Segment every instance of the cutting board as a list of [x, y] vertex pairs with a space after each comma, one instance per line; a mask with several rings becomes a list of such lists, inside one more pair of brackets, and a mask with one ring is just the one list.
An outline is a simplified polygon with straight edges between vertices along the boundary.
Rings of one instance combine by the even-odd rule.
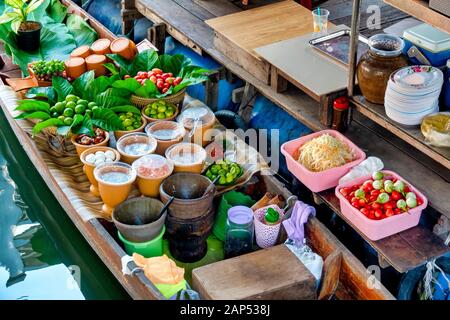
[[268, 5], [204, 21], [215, 31], [214, 46], [225, 55], [265, 83], [269, 83], [270, 75], [270, 64], [262, 59], [253, 49], [263, 46], [309, 33], [313, 31], [313, 24], [311, 11], [293, 1], [285, 1]]

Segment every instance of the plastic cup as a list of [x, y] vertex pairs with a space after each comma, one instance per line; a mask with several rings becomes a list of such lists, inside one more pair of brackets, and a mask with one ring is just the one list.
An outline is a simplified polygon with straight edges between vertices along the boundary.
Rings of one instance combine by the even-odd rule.
[[146, 134], [147, 133], [138, 132], [136, 133], [130, 133], [123, 136], [118, 140], [116, 145], [117, 149], [121, 156], [122, 161], [131, 164], [136, 160], [145, 155], [152, 154], [155, 150], [157, 145], [157, 141], [152, 137]]
[[173, 163], [169, 161], [161, 155], [154, 154], [150, 154], [142, 157], [133, 162], [133, 167], [137, 173], [137, 181], [138, 187], [141, 193], [142, 194], [149, 197], [155, 198], [159, 197], [160, 191], [160, 186], [163, 180], [169, 176], [173, 171], [174, 167]]
[[147, 258], [153, 257], [162, 256], [163, 252], [163, 241], [162, 239], [165, 232], [165, 227], [164, 225], [159, 235], [155, 238], [149, 241], [145, 242], [138, 243], [129, 241], [123, 237], [123, 236], [118, 230], [118, 236], [120, 240], [124, 243], [125, 251], [130, 255], [137, 253]]
[[191, 143], [179, 143], [172, 146], [167, 149], [165, 154], [167, 159], [168, 159], [174, 163], [174, 172], [189, 172], [196, 173], [200, 174], [202, 172], [207, 156], [206, 152], [200, 145]]
[[324, 9], [316, 9], [312, 11], [313, 19], [313, 24], [314, 32], [321, 33], [325, 33], [327, 32], [328, 22], [328, 18], [330, 13], [328, 10]]

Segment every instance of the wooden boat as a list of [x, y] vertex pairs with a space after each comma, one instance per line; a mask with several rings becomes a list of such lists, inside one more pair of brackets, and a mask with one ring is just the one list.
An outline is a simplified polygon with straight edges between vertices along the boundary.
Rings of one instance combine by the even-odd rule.
[[[12, 89], [6, 86], [0, 86], [0, 101], [1, 107], [10, 125], [18, 140], [55, 197], [87, 241], [133, 299], [164, 299], [161, 293], [146, 277], [143, 272], [139, 270], [131, 275], [123, 275], [121, 260], [126, 254], [117, 238], [114, 225], [106, 220], [99, 217], [91, 217], [100, 212], [101, 202], [96, 198], [89, 194], [89, 183], [82, 170], [82, 164], [76, 154], [73, 146], [66, 141], [56, 141], [59, 145], [49, 143], [48, 137], [40, 136], [32, 138], [30, 134], [32, 123], [25, 120], [15, 120], [15, 108], [18, 96]], [[325, 270], [324, 279], [329, 280], [335, 284], [331, 291], [336, 299], [387, 300], [395, 299], [389, 291], [381, 284], [373, 289], [368, 287], [370, 276], [360, 261], [315, 217], [310, 217], [306, 229], [306, 235], [309, 246], [325, 260]], [[69, 0], [62, 0], [63, 4], [69, 7], [69, 12], [77, 14], [86, 19], [101, 37], [112, 39], [116, 37], [86, 12]], [[282, 195], [286, 199], [292, 195], [288, 189], [272, 175], [256, 175], [260, 182], [259, 189]], [[335, 260], [336, 256], [340, 257], [340, 272], [334, 273], [335, 268], [327, 268], [329, 260]], [[130, 262], [131, 270], [137, 266]]]

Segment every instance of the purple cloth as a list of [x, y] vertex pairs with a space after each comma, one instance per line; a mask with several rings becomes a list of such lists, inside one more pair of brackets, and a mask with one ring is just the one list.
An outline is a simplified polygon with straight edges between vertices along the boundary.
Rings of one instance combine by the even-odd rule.
[[308, 221], [309, 215], [315, 216], [316, 212], [315, 208], [300, 201], [296, 201], [291, 216], [282, 223], [287, 233], [288, 239], [290, 239], [298, 246], [303, 246], [304, 238], [304, 225]]

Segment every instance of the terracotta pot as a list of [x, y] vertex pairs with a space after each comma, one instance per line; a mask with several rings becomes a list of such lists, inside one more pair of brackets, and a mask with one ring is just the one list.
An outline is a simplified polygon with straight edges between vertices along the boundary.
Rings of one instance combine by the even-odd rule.
[[72, 135], [71, 140], [72, 144], [75, 146], [78, 156], [81, 156], [82, 152], [88, 149], [95, 147], [108, 146], [109, 141], [110, 137], [108, 132], [105, 131], [105, 136], [106, 136], [105, 140], [100, 143], [92, 145], [83, 145], [76, 142], [75, 139], [76, 139], [78, 135]]
[[[155, 151], [157, 144], [156, 140], [152, 137], [146, 134], [147, 133], [138, 132], [136, 133], [129, 133], [121, 137], [117, 142], [116, 146], [118, 151], [121, 155], [122, 161], [131, 164], [136, 160], [144, 156], [152, 153]], [[137, 154], [131, 154], [127, 151], [127, 147], [136, 143], [147, 144], [148, 148], [145, 152]]]
[[[136, 171], [128, 164], [120, 162], [109, 164], [107, 163], [99, 166], [94, 169], [94, 176], [98, 183], [98, 187], [101, 199], [104, 203], [102, 207], [102, 210], [106, 218], [111, 219], [112, 212], [115, 207], [127, 199], [131, 190], [132, 185], [136, 178]], [[123, 179], [113, 181], [109, 178], [111, 174], [121, 175]]]
[[133, 41], [132, 41], [127, 38], [122, 37], [113, 41], [110, 46], [111, 52], [119, 55], [123, 57], [128, 60], [130, 60], [134, 58], [137, 53], [137, 49], [136, 46]]
[[107, 69], [103, 66], [107, 61], [107, 59], [105, 55], [92, 54], [85, 59], [88, 72], [89, 71], [93, 69], [95, 73], [95, 77], [98, 77], [106, 74]]
[[114, 131], [114, 135], [116, 139], [117, 140], [121, 138], [123, 136], [130, 133], [144, 132], [145, 127], [147, 124], [147, 120], [143, 117], [141, 117], [142, 123], [142, 125], [138, 128], [134, 130], [127, 131], [123, 130]]
[[133, 162], [133, 167], [137, 173], [137, 184], [141, 194], [146, 196], [155, 198], [159, 197], [160, 193], [160, 185], [166, 178], [172, 174], [173, 170], [173, 163], [169, 161], [161, 155], [154, 154], [150, 154], [142, 157]]
[[206, 151], [200, 146], [196, 144], [190, 143], [179, 143], [172, 146], [167, 149], [165, 154], [167, 159], [171, 160], [174, 164], [174, 172], [189, 172], [201, 174], [205, 163], [206, 157]]
[[361, 58], [358, 64], [357, 69], [358, 84], [364, 97], [370, 102], [380, 104], [384, 104], [384, 97], [388, 81], [391, 74], [398, 69], [408, 65], [408, 61], [402, 54], [402, 50], [404, 46], [404, 41], [400, 38], [392, 35], [382, 34], [378, 34], [369, 38], [369, 49]]
[[95, 196], [98, 197], [100, 196], [98, 188], [98, 183], [94, 176], [94, 173], [95, 165], [94, 165], [90, 163], [85, 160], [87, 155], [96, 153], [98, 151], [112, 151], [115, 155], [115, 160], [112, 162], [118, 162], [120, 159], [120, 153], [116, 150], [112, 148], [108, 147], [92, 147], [82, 152], [80, 156], [80, 159], [84, 165], [83, 170], [91, 184], [90, 188], [90, 192]]
[[91, 45], [91, 49], [94, 54], [103, 55], [110, 54], [111, 52], [110, 48], [111, 42], [110, 40], [105, 38], [102, 38], [97, 40]]
[[77, 48], [70, 54], [70, 57], [74, 58], [77, 57], [86, 58], [91, 55], [91, 50], [89, 46], [85, 45]]
[[67, 74], [67, 76], [73, 79], [75, 79], [79, 77], [84, 73], [86, 72], [86, 64], [85, 59], [84, 59], [80, 57], [73, 57], [75, 58], [71, 58], [65, 62], [65, 67]]
[[160, 121], [148, 124], [145, 128], [145, 132], [155, 138], [157, 142], [157, 147], [155, 153], [159, 154], [164, 156], [166, 151], [169, 147], [182, 141], [186, 133], [184, 127], [180, 124], [176, 122], [172, 121]]

